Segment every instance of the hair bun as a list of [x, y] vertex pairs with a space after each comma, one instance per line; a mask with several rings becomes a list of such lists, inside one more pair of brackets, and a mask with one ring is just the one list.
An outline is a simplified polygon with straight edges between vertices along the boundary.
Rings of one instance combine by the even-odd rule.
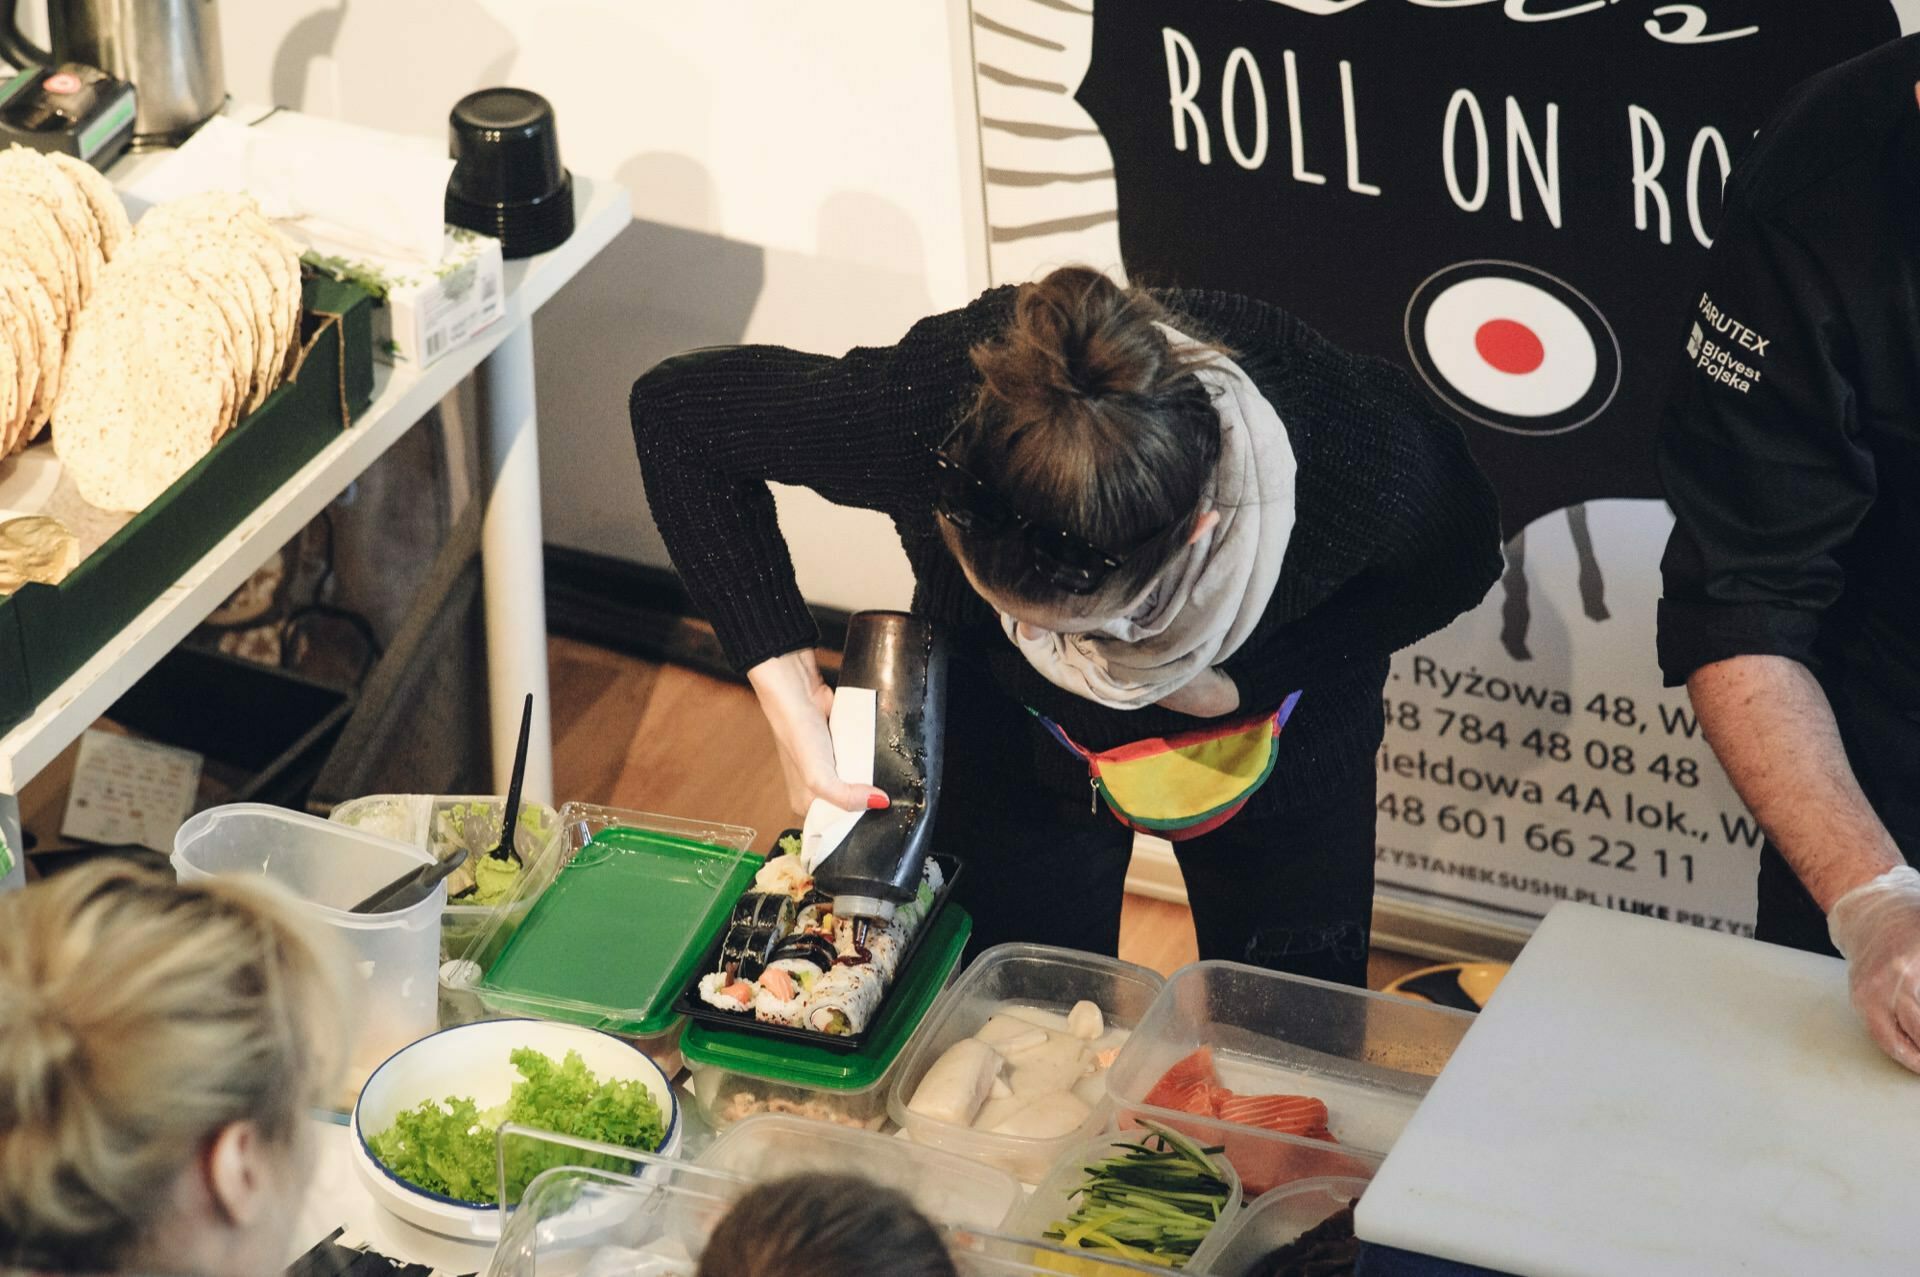
[[1098, 271], [1083, 267], [1066, 267], [1019, 289], [1010, 328], [980, 369], [993, 390], [1005, 399], [1062, 398], [1093, 399], [1149, 393], [1161, 376], [1170, 355], [1165, 335], [1152, 323], [1160, 315]]
[[13, 1093], [9, 1098], [17, 1117], [43, 1108], [51, 1099], [59, 1077], [66, 1072], [80, 1052], [80, 1038], [58, 1007], [49, 999], [35, 990], [16, 989], [0, 1003], [0, 1018], [10, 1025], [0, 1037], [0, 1076], [10, 1081]]

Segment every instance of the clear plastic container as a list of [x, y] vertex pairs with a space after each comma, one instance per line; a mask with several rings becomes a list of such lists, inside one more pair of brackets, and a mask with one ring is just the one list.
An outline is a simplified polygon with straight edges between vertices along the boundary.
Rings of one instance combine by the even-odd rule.
[[1253, 1266], [1277, 1250], [1288, 1245], [1358, 1199], [1366, 1188], [1368, 1180], [1348, 1177], [1325, 1177], [1305, 1180], [1267, 1194], [1250, 1204], [1208, 1241], [1218, 1243], [1208, 1257], [1208, 1271], [1215, 1277], [1244, 1277], [1253, 1270]]
[[[570, 1167], [552, 1169], [534, 1180], [508, 1224], [487, 1271], [488, 1277], [691, 1277], [714, 1227], [750, 1184], [744, 1178], [693, 1165], [649, 1160], [637, 1175]], [[968, 1277], [1022, 1277], [1066, 1273], [1090, 1277], [1127, 1277], [1131, 1274], [1163, 1274], [1166, 1270], [1114, 1260], [980, 1229], [951, 1227], [941, 1229], [958, 1272]]]
[[904, 1192], [933, 1224], [960, 1228], [993, 1229], [1000, 1227], [1022, 1196], [1021, 1185], [1005, 1172], [965, 1158], [868, 1131], [823, 1125], [798, 1117], [771, 1114], [751, 1117], [733, 1126], [697, 1160], [698, 1167], [743, 1176], [757, 1183], [799, 1173], [856, 1173]]
[[735, 1199], [751, 1187], [746, 1179], [684, 1163], [635, 1155], [643, 1169], [634, 1175], [564, 1166], [543, 1173], [532, 1182], [508, 1221], [487, 1271], [489, 1277], [601, 1277], [692, 1273], [708, 1236]]
[[1166, 1267], [1145, 1265], [1079, 1250], [1070, 1251], [1057, 1245], [991, 1232], [948, 1230], [947, 1243], [957, 1271], [963, 1277], [1056, 1277], [1060, 1274], [1072, 1274], [1076, 1277], [1125, 1277], [1129, 1274], [1166, 1274]]
[[[408, 794], [381, 794], [353, 799], [335, 806], [328, 819], [420, 847], [438, 859], [461, 847], [477, 858], [498, 844], [506, 805], [504, 797]], [[495, 904], [478, 905], [449, 900], [441, 924], [441, 961], [458, 958], [503, 909], [514, 909], [516, 925], [558, 870], [559, 816], [554, 809], [536, 802], [522, 801], [514, 842], [531, 889]]]
[[[1118, 1155], [1118, 1145], [1138, 1142], [1147, 1133], [1104, 1130], [1090, 1138], [1076, 1141], [1061, 1154], [1033, 1191], [1014, 1212], [1003, 1231], [1016, 1237], [1043, 1240], [1047, 1232], [1057, 1223], [1065, 1220], [1076, 1208], [1075, 1195], [1086, 1181], [1086, 1165]], [[1241, 1183], [1231, 1164], [1218, 1156], [1214, 1158], [1230, 1188], [1217, 1222], [1184, 1269], [1196, 1273], [1211, 1273], [1204, 1260], [1217, 1248], [1216, 1240], [1238, 1213], [1243, 1199]], [[1096, 1253], [1088, 1258], [1103, 1258]]]
[[1463, 1012], [1232, 963], [1203, 961], [1177, 971], [1108, 1074], [1108, 1093], [1122, 1112], [1140, 1105], [1169, 1069], [1202, 1047], [1210, 1049], [1218, 1083], [1242, 1095], [1306, 1094], [1328, 1104], [1330, 1132], [1343, 1147], [1385, 1154], [1474, 1020]]
[[755, 1113], [781, 1113], [876, 1131], [886, 1124], [889, 1088], [912, 1038], [944, 990], [952, 983], [971, 931], [971, 919], [959, 905], [949, 905], [937, 918], [866, 1042], [858, 1051], [843, 1054], [820, 1046], [714, 1030], [703, 1024], [691, 1025], [682, 1044], [699, 1112], [711, 1128], [720, 1131]]
[[264, 876], [292, 892], [351, 948], [363, 986], [349, 1075], [354, 1089], [389, 1055], [436, 1029], [439, 919], [445, 896], [443, 885], [425, 900], [400, 912], [364, 915], [348, 912], [354, 904], [415, 866], [431, 862], [425, 850], [314, 817], [259, 803], [215, 807], [188, 820], [176, 833], [172, 863], [178, 877], [185, 881], [223, 874]]
[[487, 1015], [554, 1019], [591, 1027], [628, 1039], [651, 1055], [676, 1041], [685, 1021], [671, 1005], [762, 860], [746, 852], [755, 835], [750, 828], [572, 803], [562, 808], [553, 880], [545, 885], [529, 878], [471, 943], [445, 978], [453, 988], [460, 979]]
[[993, 1134], [934, 1120], [909, 1111], [908, 1106], [929, 1069], [954, 1044], [977, 1033], [992, 1015], [1009, 1005], [1024, 1005], [1064, 1013], [1082, 999], [1098, 1004], [1109, 1026], [1132, 1030], [1146, 1014], [1165, 983], [1159, 975], [1145, 968], [1088, 953], [1031, 944], [1006, 944], [981, 953], [930, 1012], [923, 1028], [903, 1056], [887, 1101], [890, 1114], [916, 1141], [1004, 1168], [1029, 1184], [1037, 1182], [1062, 1155], [1108, 1124], [1107, 1105], [1099, 1104], [1080, 1129], [1059, 1138], [1047, 1139]]

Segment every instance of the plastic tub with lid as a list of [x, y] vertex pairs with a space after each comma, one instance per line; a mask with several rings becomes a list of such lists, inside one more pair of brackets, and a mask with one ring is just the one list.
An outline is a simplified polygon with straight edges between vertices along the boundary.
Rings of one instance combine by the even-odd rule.
[[[1078, 1207], [1075, 1196], [1087, 1179], [1087, 1165], [1123, 1154], [1123, 1146], [1136, 1144], [1150, 1137], [1150, 1132], [1103, 1130], [1066, 1148], [1024, 1202], [1015, 1210], [1002, 1231], [1020, 1237], [1042, 1241], [1055, 1224], [1065, 1221]], [[1218, 1248], [1217, 1239], [1239, 1212], [1243, 1197], [1241, 1184], [1231, 1164], [1217, 1155], [1212, 1160], [1228, 1184], [1228, 1195], [1220, 1210], [1218, 1221], [1183, 1268], [1198, 1273], [1210, 1273], [1203, 1261]]]
[[999, 1228], [1022, 1197], [1021, 1185], [1003, 1171], [948, 1153], [871, 1132], [840, 1126], [829, 1126], [790, 1115], [767, 1114], [748, 1118], [732, 1127], [696, 1160], [697, 1166], [762, 1182], [801, 1173], [848, 1173], [862, 1175], [903, 1192], [935, 1225], [987, 1229]]
[[747, 851], [755, 835], [751, 828], [573, 803], [561, 808], [553, 877], [547, 884], [528, 877], [442, 978], [476, 999], [485, 1014], [557, 1020], [594, 1028], [626, 1039], [657, 1059], [672, 1048], [685, 1024], [672, 1005], [762, 861]]
[[182, 881], [232, 874], [267, 878], [291, 892], [350, 947], [362, 985], [349, 1082], [356, 1087], [382, 1060], [436, 1028], [439, 917], [445, 901], [444, 883], [422, 902], [400, 912], [366, 915], [348, 912], [353, 905], [413, 867], [431, 862], [425, 850], [303, 814], [260, 804], [239, 804], [213, 808], [189, 819], [176, 834], [171, 864]]
[[1030, 1184], [1038, 1181], [1064, 1152], [1107, 1125], [1107, 1105], [1099, 1103], [1080, 1128], [1063, 1136], [1047, 1139], [990, 1133], [929, 1118], [908, 1108], [928, 1071], [954, 1044], [977, 1033], [993, 1015], [1012, 1004], [1064, 1014], [1082, 1000], [1097, 1004], [1108, 1027], [1130, 1030], [1140, 1022], [1165, 984], [1160, 975], [1145, 968], [1084, 952], [1030, 944], [1005, 944], [981, 953], [937, 1004], [901, 1062], [888, 1098], [889, 1114], [917, 1141], [1002, 1167]]
[[[349, 800], [334, 807], [328, 819], [420, 847], [438, 859], [461, 847], [476, 859], [499, 844], [506, 804], [504, 797], [412, 794], [379, 794]], [[462, 957], [476, 937], [503, 910], [513, 909], [517, 923], [557, 869], [559, 815], [551, 806], [523, 800], [513, 839], [531, 890], [510, 892], [508, 898], [484, 905], [449, 898], [441, 923], [441, 961]]]
[[[1193, 1117], [1147, 1103], [1148, 1096], [1170, 1069], [1206, 1048], [1218, 1084], [1241, 1095], [1308, 1095], [1326, 1103], [1330, 1133], [1343, 1149], [1385, 1155], [1474, 1020], [1468, 1013], [1234, 963], [1213, 961], [1191, 964], [1175, 973], [1107, 1074], [1108, 1092], [1118, 1111], [1159, 1117]], [[1205, 1123], [1198, 1137], [1218, 1142]]]
[[951, 904], [939, 914], [860, 1049], [848, 1054], [809, 1044], [691, 1025], [680, 1043], [700, 1113], [709, 1125], [719, 1131], [757, 1113], [780, 1113], [877, 1131], [886, 1124], [889, 1088], [907, 1047], [957, 970], [972, 929], [971, 919], [959, 905]]
[[1269, 1193], [1254, 1201], [1223, 1227], [1208, 1258], [1209, 1271], [1219, 1277], [1241, 1277], [1254, 1271], [1254, 1266], [1280, 1248], [1289, 1245], [1353, 1203], [1364, 1193], [1368, 1180], [1350, 1177], [1326, 1177], [1304, 1180]]

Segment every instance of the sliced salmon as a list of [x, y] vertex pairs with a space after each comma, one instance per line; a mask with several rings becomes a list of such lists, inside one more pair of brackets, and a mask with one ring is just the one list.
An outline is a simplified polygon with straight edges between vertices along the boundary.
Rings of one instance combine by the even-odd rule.
[[1210, 1095], [1211, 1089], [1205, 1082], [1196, 1080], [1183, 1087], [1157, 1087], [1154, 1094], [1159, 1098], [1149, 1097], [1151, 1102], [1160, 1107], [1200, 1116], [1211, 1116], [1213, 1111]]
[[1230, 1096], [1217, 1106], [1215, 1115], [1223, 1121], [1289, 1134], [1330, 1141], [1327, 1106], [1314, 1097], [1294, 1095]]
[[1196, 1113], [1206, 1112], [1210, 1106], [1198, 1107], [1193, 1103], [1196, 1087], [1200, 1088], [1199, 1097], [1202, 1105], [1206, 1105], [1206, 1090], [1218, 1084], [1210, 1047], [1202, 1046], [1173, 1066], [1147, 1094], [1144, 1102], [1154, 1106]]
[[1206, 1111], [1214, 1116], [1219, 1117], [1223, 1107], [1237, 1098], [1236, 1093], [1228, 1088], [1216, 1085], [1208, 1087], [1208, 1106]]
[[1223, 1145], [1223, 1155], [1241, 1177], [1244, 1195], [1251, 1200], [1268, 1191], [1307, 1178], [1323, 1176], [1353, 1176], [1365, 1179], [1373, 1175], [1373, 1165], [1344, 1152], [1339, 1146], [1319, 1140], [1286, 1139], [1240, 1127], [1190, 1132], [1207, 1143]]

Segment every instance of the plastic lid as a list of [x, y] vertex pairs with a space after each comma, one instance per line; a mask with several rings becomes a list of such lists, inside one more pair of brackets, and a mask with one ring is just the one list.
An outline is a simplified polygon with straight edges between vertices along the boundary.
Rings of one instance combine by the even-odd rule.
[[[672, 1028], [678, 1019], [672, 1004], [763, 860], [742, 850], [642, 828], [612, 825], [593, 828], [590, 837], [572, 846], [567, 861], [488, 964], [476, 990], [490, 1010], [511, 1010], [634, 1036], [651, 1036]], [[514, 925], [510, 909], [470, 947], [468, 956], [494, 952], [498, 930]]]
[[949, 904], [938, 916], [909, 969], [891, 995], [878, 1023], [869, 1031], [867, 1043], [851, 1053], [691, 1024], [681, 1042], [682, 1055], [690, 1064], [726, 1069], [775, 1081], [822, 1090], [857, 1091], [871, 1087], [883, 1079], [956, 969], [972, 932], [972, 919], [958, 904]]

